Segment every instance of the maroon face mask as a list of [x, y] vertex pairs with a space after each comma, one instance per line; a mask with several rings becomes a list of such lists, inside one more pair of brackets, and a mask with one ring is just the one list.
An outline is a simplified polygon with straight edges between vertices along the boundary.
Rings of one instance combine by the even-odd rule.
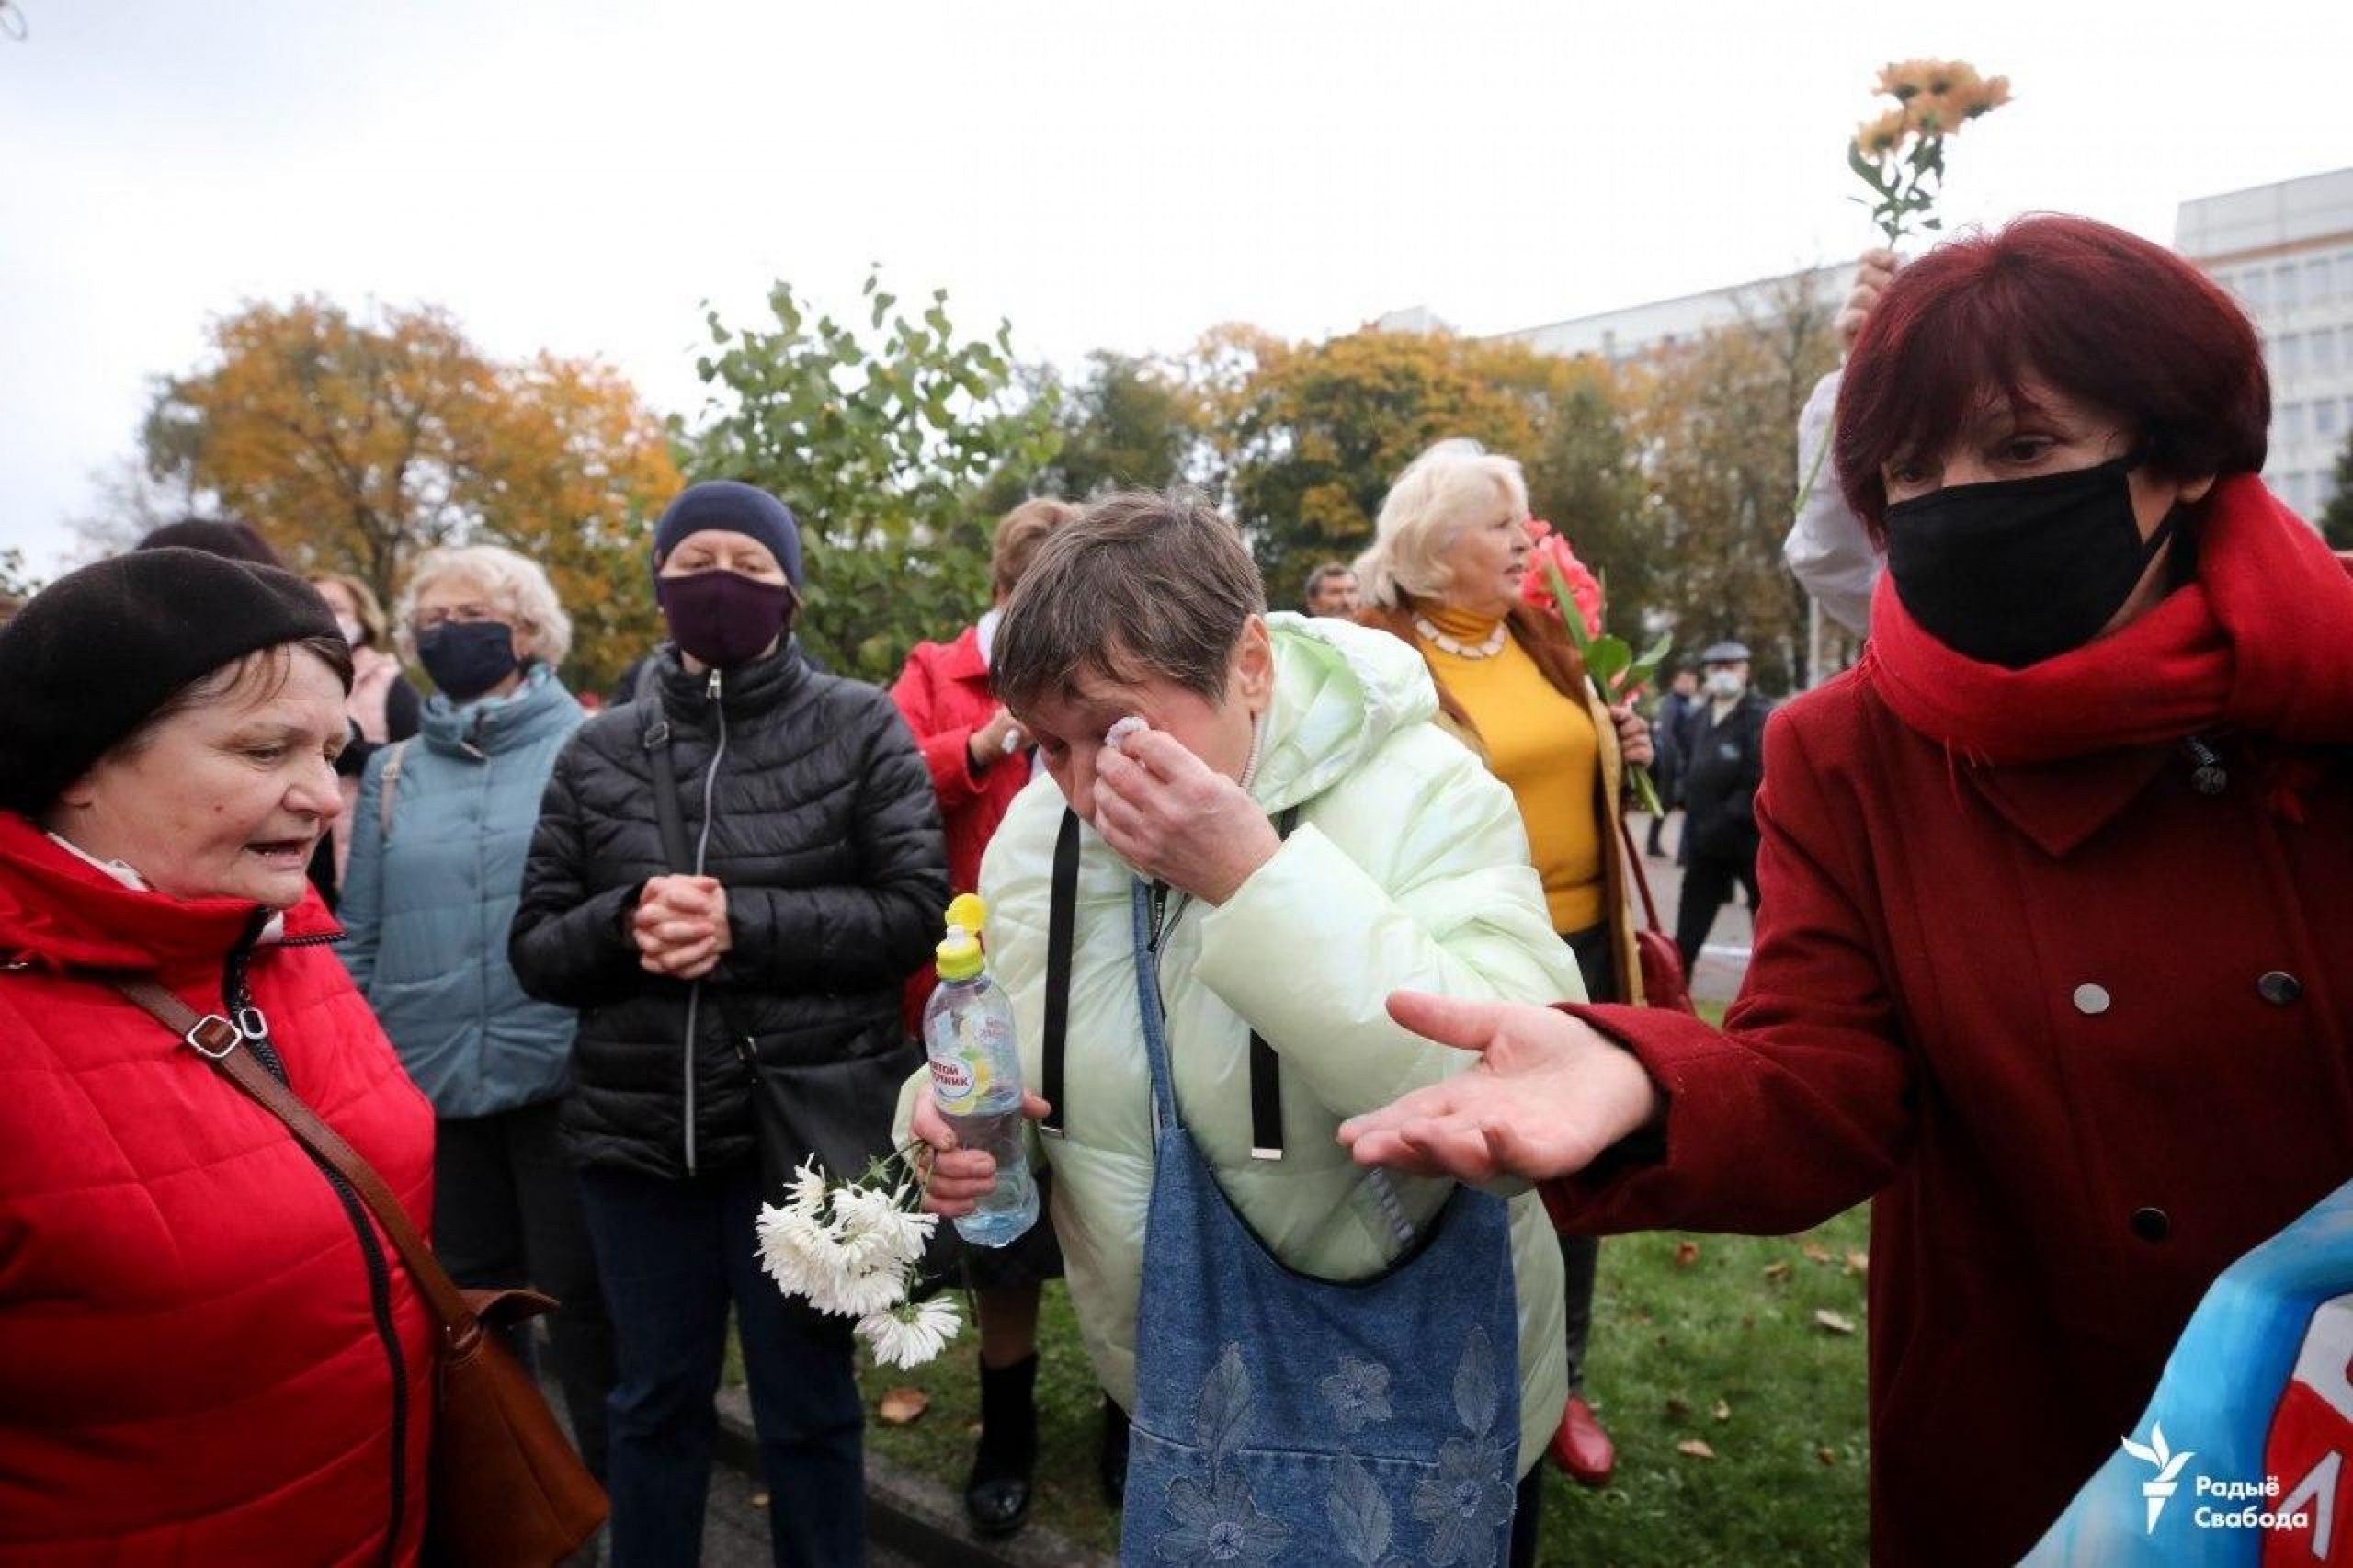
[[730, 669], [757, 658], [783, 634], [798, 598], [790, 584], [767, 584], [724, 569], [711, 569], [686, 575], [656, 577], [657, 597], [675, 641], [682, 651], [712, 668]]

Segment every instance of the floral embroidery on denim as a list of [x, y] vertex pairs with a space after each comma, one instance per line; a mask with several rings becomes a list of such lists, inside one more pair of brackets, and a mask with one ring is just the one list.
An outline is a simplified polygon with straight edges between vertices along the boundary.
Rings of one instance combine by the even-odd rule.
[[1433, 1568], [1478, 1562], [1498, 1530], [1507, 1526], [1517, 1503], [1506, 1460], [1494, 1433], [1503, 1402], [1494, 1347], [1483, 1329], [1472, 1329], [1453, 1381], [1452, 1393], [1458, 1417], [1470, 1435], [1467, 1438], [1449, 1438], [1438, 1448], [1436, 1474], [1416, 1483], [1413, 1504], [1415, 1519], [1433, 1527], [1425, 1555]]
[[1155, 1554], [1163, 1562], [1190, 1564], [1206, 1562], [1244, 1564], [1248, 1568], [1267, 1568], [1281, 1558], [1292, 1535], [1289, 1526], [1261, 1511], [1238, 1471], [1213, 1471], [1210, 1480], [1183, 1475], [1171, 1482], [1165, 1509], [1174, 1525], [1156, 1542]]
[[1416, 1520], [1434, 1526], [1425, 1557], [1436, 1568], [1460, 1563], [1477, 1563], [1491, 1547], [1496, 1531], [1509, 1523], [1515, 1506], [1515, 1492], [1493, 1447], [1474, 1440], [1456, 1438], [1440, 1445], [1437, 1474], [1416, 1484], [1413, 1506]]
[[1321, 1380], [1320, 1391], [1344, 1434], [1353, 1435], [1370, 1425], [1389, 1420], [1392, 1414], [1390, 1399], [1391, 1374], [1387, 1366], [1344, 1354], [1339, 1359], [1337, 1371]]
[[1392, 1515], [1388, 1500], [1363, 1464], [1353, 1456], [1342, 1456], [1336, 1464], [1333, 1484], [1325, 1499], [1325, 1513], [1334, 1533], [1335, 1544], [1357, 1568], [1393, 1568], [1398, 1561], [1388, 1554], [1393, 1539]]

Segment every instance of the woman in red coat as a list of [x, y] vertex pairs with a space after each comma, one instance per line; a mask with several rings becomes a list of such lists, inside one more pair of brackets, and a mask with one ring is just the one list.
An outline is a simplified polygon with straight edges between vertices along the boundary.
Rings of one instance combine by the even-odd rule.
[[[951, 888], [958, 893], [976, 892], [983, 855], [1015, 798], [1033, 778], [1033, 743], [992, 690], [989, 664], [995, 631], [1006, 604], [1042, 542], [1082, 509], [1061, 500], [1039, 496], [1018, 505], [997, 523], [992, 544], [993, 608], [950, 643], [918, 643], [891, 691], [929, 768], [944, 824]], [[1038, 1224], [1005, 1250], [963, 1248], [979, 1329], [983, 1427], [964, 1496], [968, 1514], [976, 1530], [992, 1537], [1016, 1531], [1028, 1517], [1036, 1453], [1036, 1328], [1042, 1280], [1062, 1275], [1062, 1260], [1051, 1226]], [[938, 981], [928, 963], [906, 985], [908, 1032], [919, 1032], [923, 1009]]]
[[1870, 1367], [1874, 1558], [1898, 1564], [2009, 1562], [2028, 1550], [2134, 1423], [2186, 1319], [2217, 1273], [2353, 1173], [2353, 576], [2261, 483], [2269, 397], [2255, 332], [2227, 295], [2156, 245], [2083, 219], [2036, 218], [1935, 250], [1899, 274], [1855, 347], [1836, 417], [1842, 486], [1889, 555], [1862, 665], [1785, 708], [1768, 726], [1756, 959], [1724, 1028], [1640, 1008], [1506, 1009], [1400, 996], [1400, 1020], [1484, 1054], [1479, 1069], [1343, 1130], [1359, 1159], [1539, 1178], [1563, 1229], [1792, 1232], [1874, 1196]]
[[293, 575], [183, 550], [153, 550], [85, 567], [39, 595], [0, 634], [0, 1562], [408, 1564], [421, 1541], [435, 1349], [430, 1316], [390, 1242], [352, 1191], [198, 1052], [107, 984], [103, 974], [149, 975], [198, 1011], [238, 1020], [248, 1048], [376, 1168], [422, 1232], [431, 1210], [432, 1117], [327, 944], [338, 935], [304, 871], [342, 799], [332, 763], [346, 738], [349, 651], [318, 594]]

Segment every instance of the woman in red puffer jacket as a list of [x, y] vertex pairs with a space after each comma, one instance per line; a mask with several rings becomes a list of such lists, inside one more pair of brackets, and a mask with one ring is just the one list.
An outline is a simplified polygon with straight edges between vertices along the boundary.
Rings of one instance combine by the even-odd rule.
[[422, 1231], [431, 1211], [432, 1116], [326, 944], [339, 934], [304, 879], [310, 856], [341, 803], [332, 759], [345, 741], [348, 651], [317, 593], [290, 574], [180, 550], [157, 550], [85, 567], [42, 593], [0, 635], [0, 1562], [410, 1563], [420, 1551], [435, 1349], [429, 1312], [364, 1204], [264, 1109], [103, 977], [126, 972], [153, 977], [196, 1010], [238, 1020], [244, 1045], [373, 1165]]

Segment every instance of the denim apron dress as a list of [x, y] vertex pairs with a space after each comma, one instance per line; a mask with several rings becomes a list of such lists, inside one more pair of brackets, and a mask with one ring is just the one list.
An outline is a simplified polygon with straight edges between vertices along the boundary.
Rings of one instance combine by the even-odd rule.
[[1177, 1110], [1159, 990], [1151, 893], [1140, 881], [1133, 892], [1135, 960], [1154, 1108], [1155, 1169], [1148, 1213], [1136, 1339], [1137, 1388], [1120, 1552], [1122, 1565], [1217, 1564], [1491, 1565], [1508, 1555], [1519, 1437], [1517, 1305], [1506, 1203], [1488, 1194], [1459, 1187], [1413, 1253], [1378, 1278], [1345, 1284], [1301, 1275], [1277, 1260], [1232, 1208]]

